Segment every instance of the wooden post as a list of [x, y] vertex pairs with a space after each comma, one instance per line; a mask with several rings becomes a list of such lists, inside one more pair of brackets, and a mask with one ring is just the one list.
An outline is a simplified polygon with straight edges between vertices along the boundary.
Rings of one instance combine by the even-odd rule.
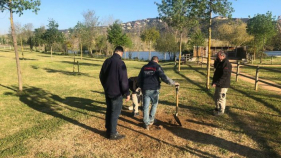
[[258, 88], [258, 75], [259, 71], [259, 67], [258, 65], [256, 71], [255, 84], [255, 89], [257, 92]]
[[73, 68], [73, 74], [75, 71], [75, 57], [74, 55], [74, 59]]
[[253, 64], [254, 59], [254, 55], [252, 55], [251, 58], [251, 63]]
[[271, 66], [273, 63], [273, 56], [271, 56]]
[[78, 73], [80, 73], [79, 68], [79, 61], [77, 61], [78, 71]]
[[203, 55], [202, 55], [201, 68], [203, 67]]
[[236, 78], [236, 82], [238, 82], [238, 78], [240, 71], [239, 73], [240, 69], [239, 71], [240, 64], [238, 60], [237, 61], [237, 65]]

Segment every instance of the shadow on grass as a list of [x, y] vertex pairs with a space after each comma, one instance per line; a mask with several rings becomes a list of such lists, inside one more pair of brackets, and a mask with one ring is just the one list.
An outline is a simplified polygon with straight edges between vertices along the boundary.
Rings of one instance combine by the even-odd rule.
[[2, 52], [15, 52], [12, 50], [0, 50]]
[[[145, 133], [140, 130], [137, 130], [127, 126], [120, 124], [117, 125], [127, 129], [139, 134], [143, 135], [151, 139], [164, 144], [180, 150], [186, 152], [188, 152], [195, 155], [199, 157], [211, 157], [218, 158], [218, 157], [209, 153], [196, 149], [186, 146], [180, 146], [172, 144], [162, 139], [159, 139], [155, 137]], [[130, 112], [127, 112], [122, 110], [122, 115], [131, 117], [137, 121], [140, 121], [140, 123], [136, 123], [127, 119], [122, 116], [119, 119], [125, 122], [136, 125], [136, 126], [141, 127], [143, 126], [142, 119], [137, 119], [139, 118], [132, 117]], [[92, 116], [100, 119], [104, 119], [103, 118], [96, 116]], [[175, 127], [174, 125], [173, 127]]]
[[[80, 65], [87, 66], [96, 66], [101, 67], [102, 65], [102, 63], [100, 64], [84, 63], [81, 61], [79, 61], [79, 65], [82, 66]], [[73, 65], [73, 62], [69, 61], [61, 61], [59, 62], [68, 64]], [[75, 65], [77, 63], [77, 59], [76, 61]]]
[[[159, 121], [157, 124], [161, 125], [166, 129], [170, 131], [177, 136], [185, 139], [194, 142], [207, 145], [212, 145], [218, 147], [221, 151], [218, 152], [228, 152], [228, 151], [239, 154], [239, 155], [247, 157], [259, 157], [265, 154], [264, 152], [236, 143], [215, 136], [210, 134], [200, 132], [196, 130], [184, 128], [177, 126], [172, 126], [169, 124], [165, 122]], [[210, 156], [212, 157], [216, 157], [218, 156], [212, 155]], [[193, 148], [190, 149], [194, 150]]]
[[276, 112], [280, 115], [281, 115], [281, 110], [271, 103], [269, 103], [266, 101], [262, 99], [255, 96], [253, 95], [255, 94], [248, 93], [242, 90], [240, 90], [240, 89], [233, 86], [231, 86], [231, 89], [238, 92], [238, 93], [242, 94], [247, 97], [252, 99], [263, 104], [263, 105]]
[[208, 75], [200, 70], [206, 70], [206, 68], [202, 68], [196, 67], [197, 68], [193, 67], [191, 67], [193, 66], [189, 64], [188, 67], [191, 69], [204, 76], [206, 76]]
[[84, 73], [72, 72], [60, 70], [57, 70], [48, 68], [44, 68], [44, 70], [45, 70], [49, 73], [61, 73], [61, 74], [74, 76], [79, 75], [90, 77], [94, 77], [89, 75], [90, 74]]
[[[60, 102], [73, 107], [99, 112], [104, 111], [105, 108], [104, 108], [97, 106], [93, 106], [92, 104], [93, 102], [102, 104], [106, 104], [105, 103], [83, 98], [72, 97], [68, 97], [65, 99], [63, 99], [57, 95], [55, 95], [44, 90], [40, 88], [34, 87], [24, 87], [24, 91], [19, 96], [19, 100], [31, 108], [35, 110], [54, 117], [61, 119], [78, 126], [98, 134], [102, 136], [106, 137], [106, 135], [105, 131], [102, 131], [98, 129], [91, 127], [85, 124], [81, 123], [73, 118], [66, 116], [60, 112], [66, 107], [64, 107], [59, 105], [57, 102]], [[14, 88], [1, 85], [0, 86], [1, 86], [17, 92], [18, 91]], [[9, 93], [5, 94], [8, 95], [12, 95]], [[68, 109], [74, 111], [73, 109], [67, 108]]]
[[18, 58], [21, 60], [38, 60], [38, 59], [26, 58]]
[[205, 88], [207, 87], [204, 87], [198, 83], [185, 76], [185, 75], [180, 72], [177, 71], [177, 66], [174, 66], [174, 69], [173, 69], [175, 73], [179, 75], [183, 78], [188, 82], [192, 84], [197, 86], [198, 87], [212, 98], [213, 98], [213, 93], [212, 95], [210, 91]]
[[[255, 117], [251, 116], [240, 116], [242, 115], [234, 112], [235, 111], [229, 110], [229, 116], [234, 120], [245, 133], [248, 136], [259, 144], [260, 148], [262, 148], [264, 153], [263, 155], [258, 155], [258, 154], [254, 157], [279, 157], [281, 156], [276, 150], [271, 142], [274, 141], [279, 144], [280, 144], [280, 138], [278, 141], [278, 136], [276, 140], [276, 129], [278, 132], [278, 128], [275, 127], [279, 127], [279, 131], [280, 129], [280, 122], [274, 121], [271, 119], [269, 119], [259, 115]], [[257, 126], [255, 125], [256, 123], [254, 122], [260, 122], [258, 123], [262, 125]]]
[[98, 93], [104, 95], [106, 93], [102, 92], [91, 90], [91, 92], [96, 93]]

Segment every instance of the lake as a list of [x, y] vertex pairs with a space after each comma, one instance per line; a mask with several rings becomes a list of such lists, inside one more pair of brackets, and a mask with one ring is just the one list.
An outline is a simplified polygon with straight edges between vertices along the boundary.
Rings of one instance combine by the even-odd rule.
[[281, 51], [265, 51], [264, 53], [268, 55], [268, 56], [272, 56], [281, 57]]
[[[149, 52], [143, 51], [139, 52], [132, 52], [131, 51], [132, 55], [131, 59], [138, 58], [139, 55], [139, 59], [142, 60], [151, 60], [147, 58], [149, 58]], [[152, 51], [151, 53], [151, 57], [154, 56], [158, 56], [159, 60], [173, 60], [173, 56], [171, 56], [170, 58], [169, 53], [163, 53]], [[125, 52], [122, 57], [126, 59], [130, 58], [129, 57], [129, 52]], [[177, 56], [178, 58], [178, 54], [177, 52]]]

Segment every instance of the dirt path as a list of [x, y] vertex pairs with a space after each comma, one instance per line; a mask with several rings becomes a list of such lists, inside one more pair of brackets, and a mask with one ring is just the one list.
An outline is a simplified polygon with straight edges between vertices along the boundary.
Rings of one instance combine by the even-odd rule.
[[[260, 90], [260, 88], [276, 92], [276, 93], [281, 94], [281, 86], [277, 84], [274, 82], [268, 80], [262, 79], [260, 79], [258, 83], [258, 90]], [[255, 77], [252, 76], [245, 73], [240, 73], [238, 79], [238, 83], [240, 79], [241, 80], [248, 82], [252, 85], [253, 85], [253, 89], [255, 85]], [[232, 72], [233, 70], [232, 76], [236, 78], [236, 74], [237, 68], [236, 64], [232, 64]]]

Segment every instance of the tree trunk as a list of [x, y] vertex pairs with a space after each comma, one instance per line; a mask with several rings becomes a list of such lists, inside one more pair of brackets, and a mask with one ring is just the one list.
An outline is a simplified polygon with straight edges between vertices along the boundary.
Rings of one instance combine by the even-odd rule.
[[80, 43], [80, 52], [81, 54], [80, 59], [82, 60], [83, 55], [82, 48], [82, 43]]
[[24, 59], [23, 46], [22, 41], [22, 37], [20, 35], [21, 46], [22, 58]]
[[14, 48], [16, 61], [17, 68], [18, 80], [19, 90], [21, 93], [23, 89], [22, 86], [22, 80], [20, 67], [20, 63], [18, 54], [17, 45], [17, 38], [16, 40], [14, 25], [13, 20], [12, 5], [11, 7], [12, 2], [11, 1], [13, 0], [9, 0], [10, 16], [10, 20], [12, 33], [13, 41]]
[[52, 48], [53, 46], [51, 44], [51, 59], [52, 57]]
[[208, 52], [207, 67], [207, 77], [206, 88], [209, 89], [210, 87], [209, 88], [210, 78], [210, 68], [211, 52], [211, 31], [212, 17], [211, 19], [212, 15], [212, 11], [210, 9], [209, 16], [210, 16], [209, 19], [209, 30], [208, 34], [209, 32], [208, 43]]
[[182, 45], [182, 31], [180, 31], [180, 46], [179, 59], [178, 71], [180, 72], [181, 59], [181, 55], [182, 49], [181, 51], [182, 47], [181, 49]]
[[148, 59], [150, 62], [151, 58], [151, 41], [149, 41], [149, 59]]

